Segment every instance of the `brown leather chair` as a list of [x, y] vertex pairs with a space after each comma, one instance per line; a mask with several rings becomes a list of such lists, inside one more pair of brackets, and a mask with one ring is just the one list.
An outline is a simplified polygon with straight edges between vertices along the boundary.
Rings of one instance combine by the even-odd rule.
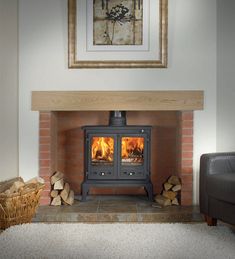
[[225, 153], [211, 153], [202, 155], [200, 161], [200, 212], [204, 214], [208, 225], [213, 226], [217, 224], [217, 219], [221, 220], [230, 224], [235, 224], [235, 152], [229, 152]]

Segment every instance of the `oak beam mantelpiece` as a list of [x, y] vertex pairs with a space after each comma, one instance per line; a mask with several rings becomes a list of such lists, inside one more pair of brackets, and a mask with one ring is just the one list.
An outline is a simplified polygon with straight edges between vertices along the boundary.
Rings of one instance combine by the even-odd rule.
[[174, 111], [178, 110], [182, 111], [187, 110], [203, 110], [204, 95], [203, 91], [32, 91], [32, 110], [37, 111], [95, 111], [114, 110], [137, 111], [171, 110]]

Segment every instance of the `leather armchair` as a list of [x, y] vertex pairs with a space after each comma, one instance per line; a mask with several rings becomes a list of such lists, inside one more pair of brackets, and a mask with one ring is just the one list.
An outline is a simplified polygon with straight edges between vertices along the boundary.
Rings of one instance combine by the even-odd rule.
[[235, 152], [228, 152], [226, 153], [211, 153], [202, 155], [200, 161], [200, 212], [204, 214], [206, 220], [208, 225], [213, 226], [217, 224], [217, 219], [221, 220], [230, 224], [235, 224]]

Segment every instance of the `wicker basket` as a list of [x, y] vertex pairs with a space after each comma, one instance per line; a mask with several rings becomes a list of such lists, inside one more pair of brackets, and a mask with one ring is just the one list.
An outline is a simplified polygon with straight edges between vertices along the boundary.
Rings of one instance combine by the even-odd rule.
[[0, 229], [5, 229], [13, 225], [14, 225], [32, 222], [31, 221], [34, 215], [38, 206], [41, 193], [42, 189], [43, 191], [44, 184], [36, 183], [38, 184], [32, 183], [27, 185], [18, 193], [13, 194], [9, 195], [0, 194]]

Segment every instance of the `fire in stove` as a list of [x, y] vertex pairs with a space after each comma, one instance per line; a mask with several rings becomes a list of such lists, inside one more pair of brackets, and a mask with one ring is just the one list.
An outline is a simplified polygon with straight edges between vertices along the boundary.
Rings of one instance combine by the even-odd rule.
[[[121, 160], [123, 165], [138, 165], [143, 164], [144, 160], [144, 138], [142, 137], [122, 137], [121, 140]], [[92, 139], [91, 156], [92, 160], [92, 164], [95, 165], [102, 163], [106, 164], [108, 163], [112, 163], [114, 159], [114, 138], [110, 137], [93, 137]]]
[[102, 163], [109, 163], [113, 162], [114, 150], [114, 139], [111, 137], [93, 137], [92, 140], [92, 146], [91, 150], [92, 158], [92, 162], [93, 164]]
[[144, 156], [143, 157], [144, 151], [144, 138], [142, 137], [122, 137], [122, 164], [125, 165], [129, 163], [133, 164], [131, 165], [143, 164]]

